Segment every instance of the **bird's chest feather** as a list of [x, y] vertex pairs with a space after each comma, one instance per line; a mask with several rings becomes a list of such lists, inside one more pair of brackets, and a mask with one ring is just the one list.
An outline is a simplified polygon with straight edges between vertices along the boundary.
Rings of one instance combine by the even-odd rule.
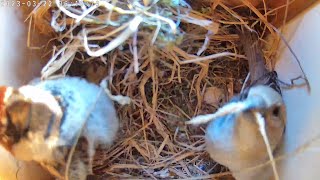
[[233, 114], [231, 114], [224, 117], [219, 118], [211, 122], [208, 127], [207, 130], [206, 139], [207, 137], [208, 142], [211, 142], [214, 148], [218, 151], [231, 151], [233, 150], [235, 145], [234, 143], [234, 139], [236, 122]]

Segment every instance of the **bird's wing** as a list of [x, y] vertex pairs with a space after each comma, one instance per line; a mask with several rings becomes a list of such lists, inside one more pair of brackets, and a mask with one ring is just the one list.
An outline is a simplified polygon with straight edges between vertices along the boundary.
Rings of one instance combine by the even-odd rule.
[[244, 31], [240, 32], [240, 40], [243, 47], [243, 49], [247, 58], [249, 66], [250, 78], [250, 82], [254, 82], [267, 73], [268, 71], [265, 66], [265, 62], [261, 46], [260, 47], [258, 36], [255, 32], [249, 32], [251, 31], [245, 29]]
[[276, 71], [270, 71], [266, 68], [265, 61], [262, 50], [262, 48], [259, 42], [258, 35], [254, 32], [250, 32], [249, 30], [245, 29], [245, 30], [240, 32], [239, 34], [241, 43], [242, 43], [243, 49], [248, 60], [249, 69], [250, 75], [250, 82], [247, 87], [245, 87], [243, 92], [240, 98], [241, 99], [245, 98], [247, 94], [250, 87], [258, 85], [265, 85], [270, 87], [277, 91], [280, 95], [281, 94], [281, 90], [279, 85], [278, 82], [278, 77]]

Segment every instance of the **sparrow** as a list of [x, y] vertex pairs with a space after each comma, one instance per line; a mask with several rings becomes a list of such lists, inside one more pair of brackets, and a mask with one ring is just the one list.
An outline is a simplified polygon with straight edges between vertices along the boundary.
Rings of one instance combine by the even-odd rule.
[[[263, 54], [259, 43], [257, 34], [248, 30], [240, 31], [240, 40], [243, 46], [243, 49], [248, 60], [249, 68], [249, 78], [241, 93], [233, 98], [215, 113], [210, 115], [201, 115], [191, 120], [192, 122], [201, 121], [206, 122], [210, 121], [206, 129], [205, 141], [207, 151], [213, 160], [229, 168], [236, 180], [245, 180], [266, 179], [271, 178], [272, 174], [270, 166], [263, 168], [253, 168], [268, 161], [271, 155], [277, 148], [282, 143], [286, 120], [286, 109], [282, 97], [280, 87], [277, 80], [277, 73], [274, 71], [270, 71], [266, 68]], [[260, 126], [257, 122], [262, 119], [264, 126], [264, 130], [267, 140], [262, 136]], [[270, 148], [269, 154], [267, 146]], [[272, 169], [274, 170], [276, 174], [276, 169]], [[277, 178], [277, 174], [274, 176]]]
[[35, 81], [28, 85], [23, 86], [19, 88], [15, 88], [4, 86], [0, 86], [0, 144], [16, 158], [25, 161], [34, 161], [40, 164], [58, 179], [83, 180], [87, 178], [87, 175], [92, 174], [92, 162], [96, 147], [100, 145], [105, 146], [111, 145], [116, 135], [119, 125], [119, 121], [112, 101], [102, 88], [81, 78], [68, 76], [62, 78], [40, 81]]

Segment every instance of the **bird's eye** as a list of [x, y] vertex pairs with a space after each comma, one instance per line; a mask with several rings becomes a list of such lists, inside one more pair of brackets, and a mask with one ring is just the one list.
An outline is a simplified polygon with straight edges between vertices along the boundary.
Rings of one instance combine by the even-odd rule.
[[275, 107], [272, 111], [273, 116], [279, 116], [280, 111], [280, 107]]

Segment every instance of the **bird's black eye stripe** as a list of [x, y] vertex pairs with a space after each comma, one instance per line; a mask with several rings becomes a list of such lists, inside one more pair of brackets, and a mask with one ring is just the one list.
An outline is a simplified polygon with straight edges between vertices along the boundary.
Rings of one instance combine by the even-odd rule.
[[12, 125], [13, 123], [12, 122], [12, 118], [9, 112], [7, 111], [6, 111], [7, 125], [8, 126]]
[[274, 107], [274, 109], [272, 111], [273, 116], [279, 116], [280, 111], [280, 107], [276, 106], [278, 107]]
[[56, 118], [54, 114], [52, 114], [50, 120], [46, 131], [44, 137], [46, 139], [50, 136], [53, 126], [55, 119]]
[[12, 121], [12, 118], [9, 112], [8, 111], [6, 112], [7, 116], [7, 120], [8, 122], [5, 134], [9, 137], [13, 138], [13, 139], [15, 143], [19, 141], [21, 137]]

